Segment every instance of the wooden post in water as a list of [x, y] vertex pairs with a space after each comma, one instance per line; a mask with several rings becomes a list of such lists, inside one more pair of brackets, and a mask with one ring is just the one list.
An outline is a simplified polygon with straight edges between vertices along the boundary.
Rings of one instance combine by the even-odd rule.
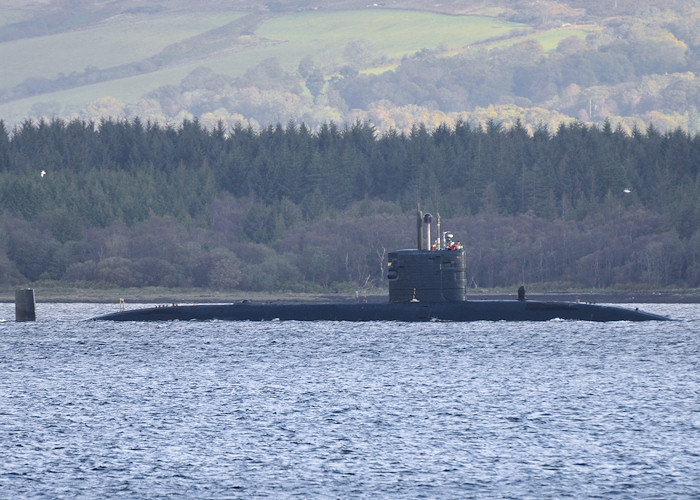
[[36, 321], [35, 308], [35, 298], [33, 289], [28, 288], [24, 289], [16, 290], [15, 296], [16, 322], [32, 321]]

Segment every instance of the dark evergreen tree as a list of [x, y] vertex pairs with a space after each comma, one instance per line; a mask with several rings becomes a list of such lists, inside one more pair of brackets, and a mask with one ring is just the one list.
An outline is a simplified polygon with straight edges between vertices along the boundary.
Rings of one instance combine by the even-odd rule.
[[[35, 123], [27, 121], [9, 133], [0, 121], [0, 214], [5, 278], [92, 280], [124, 286], [151, 284], [221, 286], [240, 280], [240, 286], [263, 287], [245, 277], [254, 265], [288, 281], [303, 275], [317, 286], [350, 279], [361, 281], [376, 254], [348, 260], [344, 268], [335, 272], [330, 261], [317, 271], [309, 270], [301, 255], [324, 262], [334, 255], [333, 234], [316, 239], [319, 248], [286, 248], [290, 234], [310, 234], [329, 220], [345, 221], [355, 216], [371, 216], [377, 208], [391, 214], [413, 211], [418, 203], [454, 221], [480, 220], [471, 254], [481, 268], [472, 273], [473, 281], [496, 286], [524, 280], [582, 282], [598, 287], [644, 282], [654, 285], [698, 283], [696, 249], [700, 221], [700, 138], [679, 130], [663, 133], [651, 126], [628, 133], [606, 121], [600, 128], [579, 123], [563, 124], [552, 134], [544, 125], [531, 133], [518, 121], [508, 129], [493, 121], [475, 127], [465, 122], [430, 130], [418, 123], [408, 135], [394, 130], [379, 136], [370, 123], [357, 122], [341, 129], [331, 122], [314, 131], [292, 122], [256, 130], [239, 126], [226, 131], [221, 124], [210, 131], [196, 121], [186, 121], [176, 128], [141, 122], [105, 120], [99, 123], [54, 120]], [[257, 262], [243, 255], [245, 245], [263, 245], [278, 251]], [[349, 223], [334, 226], [365, 240], [365, 246], [379, 244]], [[226, 262], [234, 269], [229, 275], [219, 272]], [[222, 224], [220, 206], [232, 220]], [[161, 246], [163, 254], [148, 253], [148, 248]]]

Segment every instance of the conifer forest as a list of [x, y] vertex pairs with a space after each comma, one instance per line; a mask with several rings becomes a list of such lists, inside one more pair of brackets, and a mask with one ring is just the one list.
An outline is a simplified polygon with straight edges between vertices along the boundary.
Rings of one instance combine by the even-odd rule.
[[330, 122], [315, 128], [293, 122], [257, 129], [245, 125], [205, 127], [196, 120], [185, 120], [175, 127], [134, 120], [71, 121], [55, 120], [27, 121], [10, 129], [0, 120], [0, 284], [5, 287], [41, 283], [57, 283], [88, 287], [199, 287], [223, 290], [278, 291], [329, 291], [383, 288], [386, 284], [386, 254], [393, 249], [415, 247], [415, 208], [440, 214], [443, 229], [449, 229], [467, 250], [468, 277], [472, 288], [514, 287], [521, 283], [537, 288], [660, 289], [700, 287], [700, 137], [681, 130], [662, 132], [652, 126], [628, 131], [605, 122], [601, 126], [572, 122], [552, 130], [544, 125], [533, 130], [518, 122], [507, 128], [493, 121], [478, 126], [465, 122], [432, 128], [416, 125], [408, 132], [380, 132], [367, 121], [340, 127]]

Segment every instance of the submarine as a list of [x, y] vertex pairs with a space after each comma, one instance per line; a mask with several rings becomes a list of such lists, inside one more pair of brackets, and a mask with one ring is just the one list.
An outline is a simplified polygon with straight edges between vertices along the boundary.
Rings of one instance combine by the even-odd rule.
[[91, 318], [102, 321], [180, 321], [203, 320], [242, 321], [386, 321], [409, 322], [439, 321], [454, 322], [489, 321], [531, 321], [570, 320], [606, 322], [613, 321], [669, 321], [668, 317], [622, 307], [573, 302], [526, 300], [524, 287], [519, 287], [517, 300], [467, 300], [466, 252], [461, 242], [455, 242], [452, 233], [440, 231], [439, 213], [436, 218], [437, 238], [431, 239], [433, 216], [418, 210], [417, 217], [417, 248], [398, 250], [388, 253], [388, 268], [389, 296], [387, 302], [375, 303], [358, 302], [354, 303], [268, 303], [245, 301], [223, 304], [173, 305], [119, 311]]

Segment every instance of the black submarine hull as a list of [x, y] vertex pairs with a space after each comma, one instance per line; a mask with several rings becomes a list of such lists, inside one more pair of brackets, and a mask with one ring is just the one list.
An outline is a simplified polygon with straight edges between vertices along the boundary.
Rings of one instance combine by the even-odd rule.
[[570, 302], [555, 302], [508, 300], [480, 300], [457, 302], [359, 303], [318, 303], [266, 304], [245, 302], [228, 304], [175, 305], [122, 311], [98, 316], [93, 320], [118, 321], [208, 321], [212, 320], [231, 321], [353, 321], [392, 321], [405, 322], [438, 321], [464, 322], [477, 321], [546, 321], [556, 319], [606, 322], [611, 321], [666, 321], [667, 317], [621, 307]]

